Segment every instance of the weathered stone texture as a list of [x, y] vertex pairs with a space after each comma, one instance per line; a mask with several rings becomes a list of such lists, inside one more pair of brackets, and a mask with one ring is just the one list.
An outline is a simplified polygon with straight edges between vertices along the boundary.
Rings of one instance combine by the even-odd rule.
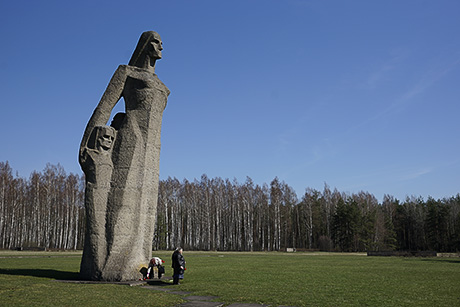
[[[137, 279], [140, 275], [139, 271], [150, 260], [157, 204], [161, 126], [163, 110], [166, 106], [169, 90], [158, 78], [154, 72], [156, 60], [161, 58], [162, 42], [157, 32], [150, 31], [143, 33], [129, 64], [119, 66], [88, 123], [80, 147], [80, 163], [86, 176], [85, 204], [87, 209], [87, 224], [84, 250], [80, 272], [84, 279], [111, 281], [121, 281]], [[124, 98], [126, 111], [115, 116], [110, 127], [106, 126], [113, 109], [122, 96]], [[113, 134], [112, 143], [102, 137], [109, 138]], [[105, 142], [107, 148], [96, 145]]]

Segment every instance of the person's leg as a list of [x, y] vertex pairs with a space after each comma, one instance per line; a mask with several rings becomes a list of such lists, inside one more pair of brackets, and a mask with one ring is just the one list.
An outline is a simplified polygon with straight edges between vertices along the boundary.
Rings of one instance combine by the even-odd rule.
[[160, 264], [160, 266], [158, 266], [158, 279], [162, 279], [161, 278], [163, 271], [162, 272], [163, 268]]
[[179, 272], [178, 270], [174, 270], [173, 280], [173, 284], [179, 284]]

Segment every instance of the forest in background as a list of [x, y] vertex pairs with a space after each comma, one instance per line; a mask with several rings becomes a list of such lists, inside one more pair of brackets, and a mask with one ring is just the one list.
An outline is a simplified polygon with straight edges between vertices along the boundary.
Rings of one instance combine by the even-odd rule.
[[[380, 204], [373, 194], [364, 191], [350, 194], [331, 189], [326, 183], [322, 191], [306, 188], [300, 199], [288, 184], [275, 177], [269, 184], [257, 185], [248, 177], [244, 183], [229, 179], [211, 178], [203, 176], [192, 181], [170, 178], [160, 181], [157, 214], [152, 213], [152, 219], [156, 219], [156, 228], [153, 237], [153, 249], [170, 249], [181, 246], [188, 250], [257, 251], [281, 251], [285, 249], [335, 251], [419, 251], [460, 252], [460, 194], [449, 198], [437, 199], [411, 196], [402, 201], [386, 194]], [[85, 229], [84, 176], [66, 173], [62, 166], [48, 164], [42, 172], [33, 172], [27, 180], [14, 174], [8, 162], [0, 162], [0, 249], [27, 248], [68, 249], [82, 249]]]

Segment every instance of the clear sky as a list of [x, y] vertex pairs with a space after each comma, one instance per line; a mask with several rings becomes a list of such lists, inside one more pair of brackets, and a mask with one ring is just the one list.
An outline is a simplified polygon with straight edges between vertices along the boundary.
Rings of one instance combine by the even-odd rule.
[[[209, 177], [234, 178], [243, 183], [248, 175], [257, 184], [269, 183], [276, 176], [294, 188], [300, 198], [307, 187], [322, 190], [325, 183], [342, 192], [368, 191], [381, 200], [386, 193], [402, 200], [409, 196], [442, 198], [460, 194], [460, 1], [403, 1], [246, 0], [242, 1], [26, 1], [1, 1], [0, 36], [1, 141], [0, 161], [8, 161], [19, 176], [27, 178], [33, 170], [42, 171], [47, 163], [61, 164], [68, 173], [82, 173], [78, 164], [78, 149], [85, 126], [118, 65], [127, 64], [141, 33], [148, 30], [157, 30], [164, 42], [163, 59], [157, 62], [156, 73], [171, 91], [163, 119], [160, 178], [199, 179], [203, 173]], [[115, 112], [124, 109], [121, 103]]]

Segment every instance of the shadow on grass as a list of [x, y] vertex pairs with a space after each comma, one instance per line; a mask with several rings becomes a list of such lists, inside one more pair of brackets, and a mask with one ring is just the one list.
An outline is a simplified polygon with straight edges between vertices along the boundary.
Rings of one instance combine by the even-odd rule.
[[173, 285], [167, 280], [169, 279], [165, 278], [163, 279], [156, 279], [146, 280], [147, 284], [151, 286], [168, 286]]
[[0, 269], [0, 274], [9, 275], [19, 275], [37, 277], [49, 278], [59, 280], [79, 280], [79, 273], [75, 272], [61, 271], [49, 269]]
[[429, 258], [425, 258], [427, 259], [422, 259], [422, 261], [435, 262], [451, 263], [460, 264], [460, 259], [449, 259], [441, 258], [443, 259]]
[[[53, 279], [59, 281], [71, 282], [82, 283], [108, 283], [123, 284], [127, 282], [102, 282], [94, 281], [82, 280], [78, 272], [61, 271], [57, 270], [49, 269], [0, 269], [0, 275], [18, 275], [36, 277]], [[155, 286], [167, 286], [172, 284], [168, 281], [173, 277], [164, 277], [161, 279], [156, 279], [144, 280], [148, 285]]]

